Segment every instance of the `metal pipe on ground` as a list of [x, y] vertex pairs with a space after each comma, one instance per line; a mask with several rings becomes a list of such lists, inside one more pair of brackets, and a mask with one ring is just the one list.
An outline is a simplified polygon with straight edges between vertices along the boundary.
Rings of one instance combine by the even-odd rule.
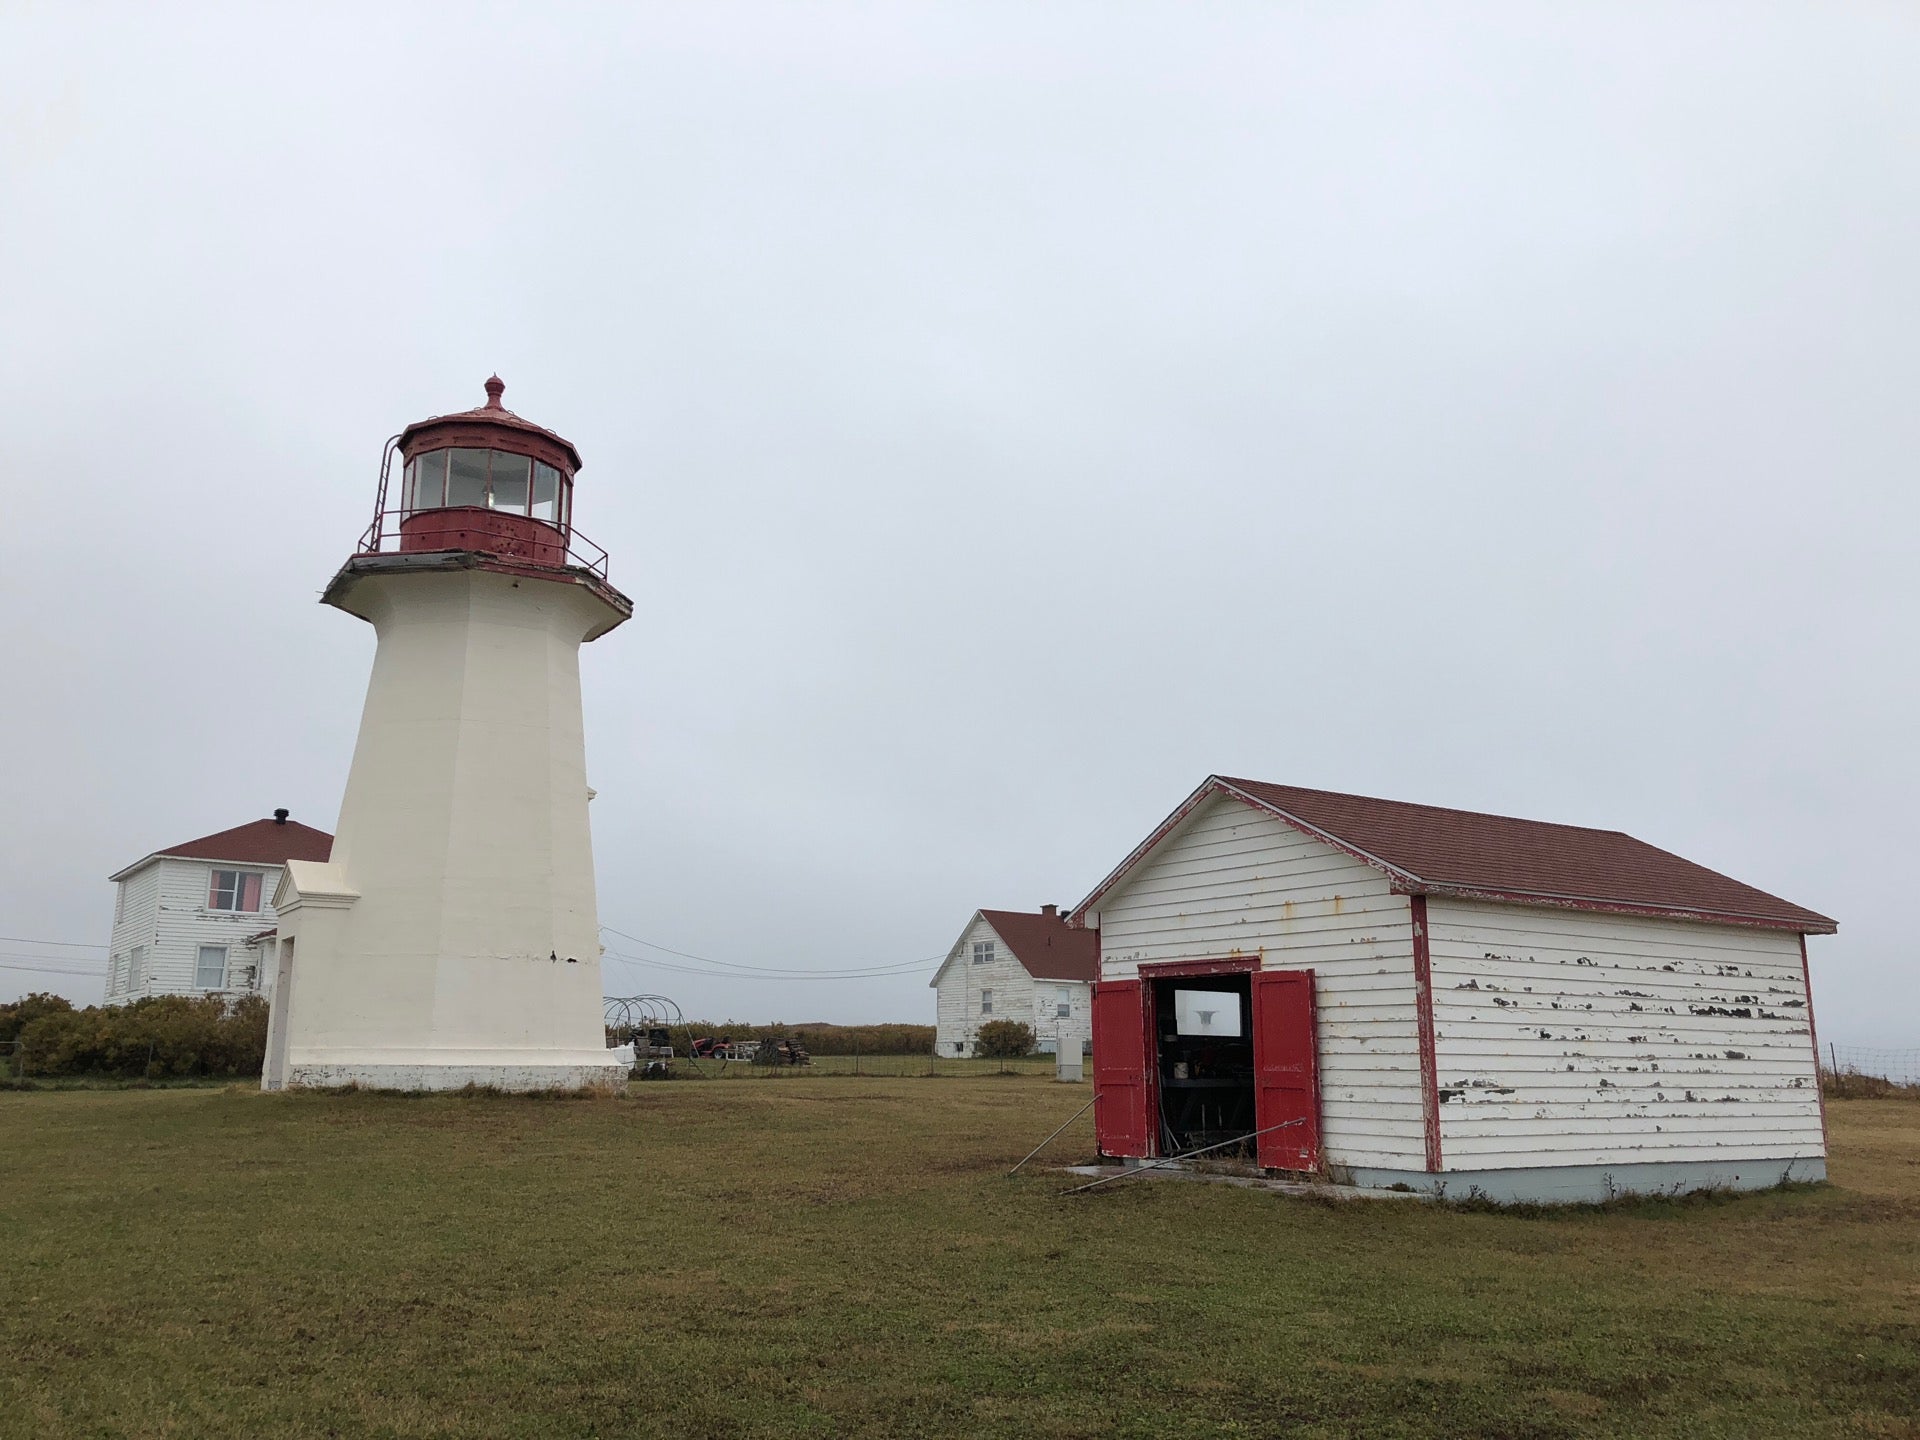
[[1304, 1124], [1304, 1119], [1296, 1118], [1218, 1143], [1128, 1168], [1114, 1175], [1104, 1176], [1087, 1184], [1061, 1192], [1062, 1196], [1075, 1195], [1118, 1180], [1129, 1178], [1155, 1170], [1166, 1169], [1178, 1162], [1244, 1142], [1274, 1131]]
[[1008, 1179], [1016, 1173], [1093, 1105], [1095, 1101], [1091, 1099], [1086, 1103], [1029, 1153], [1008, 1172]]

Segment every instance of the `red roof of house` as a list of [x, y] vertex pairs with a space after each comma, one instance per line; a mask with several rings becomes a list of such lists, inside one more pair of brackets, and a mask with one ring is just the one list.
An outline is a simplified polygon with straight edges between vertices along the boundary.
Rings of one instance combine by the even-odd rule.
[[1037, 979], [1092, 982], [1098, 978], [1099, 958], [1098, 936], [1090, 931], [1073, 928], [1058, 914], [984, 910], [980, 912], [1031, 976]]
[[290, 859], [324, 862], [330, 858], [333, 835], [288, 819], [283, 823], [270, 818], [249, 823], [158, 850], [111, 876], [115, 880], [155, 858], [178, 858], [229, 861], [243, 864], [282, 865]]
[[1396, 891], [1755, 925], [1813, 933], [1833, 933], [1835, 921], [1623, 833], [1225, 777], [1214, 776], [1084, 902], [1083, 910], [1109, 888], [1208, 794], [1224, 793], [1268, 812], [1391, 874]]

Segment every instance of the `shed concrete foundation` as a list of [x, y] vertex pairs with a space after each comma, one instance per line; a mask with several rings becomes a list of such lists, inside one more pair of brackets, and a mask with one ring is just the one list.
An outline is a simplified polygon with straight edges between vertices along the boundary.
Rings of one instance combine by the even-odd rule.
[[1825, 1181], [1826, 1161], [1819, 1157], [1783, 1157], [1767, 1159], [1566, 1166], [1438, 1172], [1352, 1167], [1348, 1173], [1353, 1184], [1375, 1190], [1400, 1188], [1446, 1200], [1484, 1199], [1497, 1203], [1569, 1204], [1598, 1203], [1627, 1196], [1677, 1196], [1705, 1190], [1749, 1191], [1771, 1188], [1780, 1184]]

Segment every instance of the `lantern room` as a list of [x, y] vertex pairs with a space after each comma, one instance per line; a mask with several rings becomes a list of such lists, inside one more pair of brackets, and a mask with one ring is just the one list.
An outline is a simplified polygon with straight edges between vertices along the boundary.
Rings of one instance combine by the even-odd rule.
[[567, 566], [572, 540], [572, 487], [581, 463], [577, 450], [564, 438], [513, 413], [502, 405], [504, 384], [496, 374], [485, 382], [486, 403], [479, 408], [414, 423], [397, 438], [401, 468], [397, 509], [392, 509], [387, 476], [383, 475], [380, 530], [382, 541], [396, 531], [401, 552], [467, 551], [488, 554], [522, 564], [551, 567]]

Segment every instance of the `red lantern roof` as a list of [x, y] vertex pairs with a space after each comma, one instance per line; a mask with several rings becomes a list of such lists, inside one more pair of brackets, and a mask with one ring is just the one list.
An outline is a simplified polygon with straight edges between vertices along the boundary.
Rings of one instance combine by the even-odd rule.
[[581, 456], [571, 442], [555, 432], [527, 420], [502, 405], [504, 382], [495, 374], [485, 382], [486, 404], [467, 411], [431, 417], [411, 424], [401, 433], [398, 444], [404, 461], [418, 453], [441, 448], [458, 447], [495, 448], [531, 455], [572, 475], [582, 468]]

